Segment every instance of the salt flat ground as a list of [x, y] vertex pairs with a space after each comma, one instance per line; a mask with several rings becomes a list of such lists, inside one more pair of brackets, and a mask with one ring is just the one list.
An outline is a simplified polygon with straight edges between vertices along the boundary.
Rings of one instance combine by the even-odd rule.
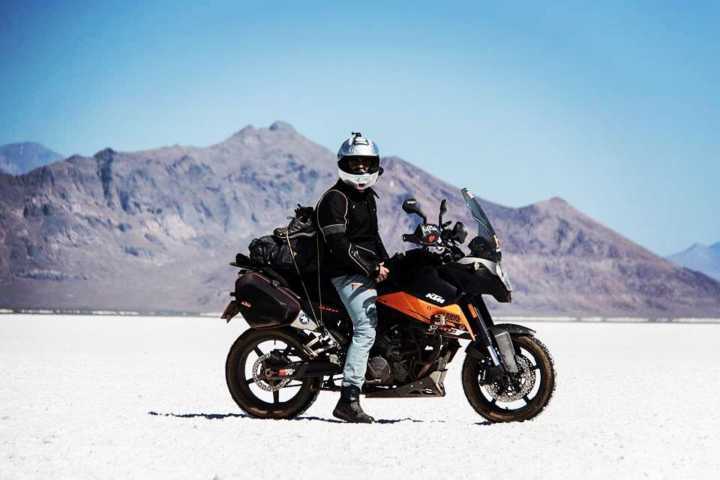
[[366, 399], [365, 407], [373, 416], [395, 422], [371, 425], [352, 425], [335, 422], [330, 414], [338, 394], [322, 394], [315, 405], [300, 419], [289, 421], [258, 420], [245, 417], [230, 398], [223, 378], [226, 350], [246, 326], [242, 320], [227, 325], [217, 318], [194, 318], [31, 315], [1, 315], [0, 320], [0, 479], [169, 478], [197, 479], [260, 478], [474, 478], [720, 478], [720, 325], [580, 324], [532, 324], [554, 354], [559, 376], [557, 390], [549, 408], [534, 421], [514, 424], [487, 424], [467, 405], [459, 380], [462, 356], [458, 357], [448, 373], [447, 397], [439, 399], [396, 400]]

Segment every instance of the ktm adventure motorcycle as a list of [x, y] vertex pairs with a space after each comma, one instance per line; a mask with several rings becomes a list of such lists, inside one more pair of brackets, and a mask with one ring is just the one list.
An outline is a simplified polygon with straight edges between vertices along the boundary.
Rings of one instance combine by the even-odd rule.
[[[510, 302], [512, 287], [501, 265], [501, 251], [495, 231], [477, 199], [466, 189], [462, 189], [463, 196], [477, 227], [477, 235], [469, 244], [470, 254], [466, 255], [460, 247], [468, 235], [462, 223], [443, 222], [447, 201], [441, 201], [438, 225], [429, 223], [414, 199], [407, 199], [402, 206], [405, 213], [418, 215], [422, 220], [412, 234], [403, 235], [403, 240], [416, 246], [385, 261], [391, 276], [377, 285], [378, 324], [375, 343], [370, 353], [363, 393], [366, 397], [398, 398], [443, 397], [445, 393], [444, 380], [448, 365], [455, 357], [463, 341], [468, 341], [462, 368], [462, 385], [468, 401], [478, 414], [492, 422], [524, 421], [535, 418], [548, 404], [555, 388], [555, 371], [551, 354], [532, 329], [516, 324], [495, 324], [481, 295], [492, 295], [498, 302]], [[352, 338], [352, 323], [333, 288], [320, 287], [311, 295], [306, 282], [252, 261], [239, 253], [233, 265], [240, 268], [232, 300], [222, 315], [228, 322], [240, 312], [250, 327], [232, 345], [226, 361], [226, 380], [232, 397], [244, 412], [258, 418], [293, 418], [308, 410], [322, 390], [339, 391], [345, 352]]]

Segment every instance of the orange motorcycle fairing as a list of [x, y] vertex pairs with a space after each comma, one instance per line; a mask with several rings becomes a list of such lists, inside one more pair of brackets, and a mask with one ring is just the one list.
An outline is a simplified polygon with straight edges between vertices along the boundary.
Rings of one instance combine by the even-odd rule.
[[443, 315], [448, 323], [453, 325], [454, 327], [462, 329], [468, 332], [474, 341], [475, 336], [466, 316], [459, 305], [454, 304], [441, 307], [425, 301], [407, 293], [403, 292], [394, 292], [378, 296], [376, 301], [405, 315], [427, 324], [433, 324], [432, 316]]

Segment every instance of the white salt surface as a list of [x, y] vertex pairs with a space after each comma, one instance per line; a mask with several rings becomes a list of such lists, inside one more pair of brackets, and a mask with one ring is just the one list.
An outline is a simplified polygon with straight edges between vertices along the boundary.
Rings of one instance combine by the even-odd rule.
[[171, 478], [187, 479], [272, 478], [446, 478], [451, 479], [474, 478], [629, 478], [720, 478], [720, 362], [720, 325], [584, 324], [534, 323], [540, 337], [553, 351], [558, 370], [558, 388], [548, 410], [532, 422], [488, 425], [476, 415], [464, 398], [459, 380], [462, 355], [449, 367], [446, 398], [407, 400], [368, 399], [363, 403], [370, 414], [393, 422], [373, 425], [352, 425], [335, 422], [330, 415], [338, 394], [322, 393], [316, 404], [298, 421], [274, 421], [246, 418], [232, 401], [225, 386], [224, 363], [227, 350], [246, 325], [241, 321], [227, 325], [220, 319], [196, 318], [24, 315], [0, 315], [0, 479]]

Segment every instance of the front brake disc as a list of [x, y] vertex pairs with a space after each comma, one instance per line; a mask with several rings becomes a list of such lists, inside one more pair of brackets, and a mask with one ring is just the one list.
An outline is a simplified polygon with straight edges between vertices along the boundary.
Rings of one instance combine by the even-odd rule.
[[[506, 382], [494, 382], [484, 385], [489, 395], [494, 399], [501, 402], [511, 402], [522, 399], [531, 391], [535, 383], [536, 377], [535, 371], [531, 362], [525, 356], [516, 355], [516, 361], [519, 368], [519, 372], [513, 376], [515, 381], [513, 385], [502, 385]], [[519, 384], [519, 388], [515, 386]]]

